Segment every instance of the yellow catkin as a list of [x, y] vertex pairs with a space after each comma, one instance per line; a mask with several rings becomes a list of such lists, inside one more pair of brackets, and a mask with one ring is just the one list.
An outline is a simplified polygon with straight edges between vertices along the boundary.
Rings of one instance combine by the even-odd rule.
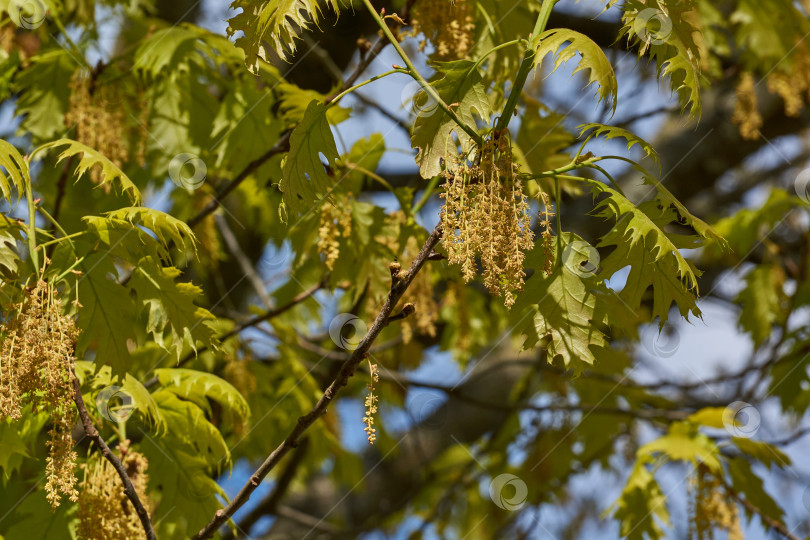
[[[75, 127], [75, 139], [80, 142], [98, 151], [119, 167], [130, 160], [128, 131], [125, 112], [121, 104], [122, 96], [118, 94], [116, 88], [110, 85], [93, 87], [91, 79], [85, 72], [77, 71], [73, 76], [70, 83], [71, 92], [68, 111], [64, 119], [66, 126], [70, 129]], [[93, 182], [100, 183], [101, 173], [98, 167], [94, 167], [90, 172]], [[109, 190], [109, 185], [105, 183], [105, 188]]]
[[46, 495], [53, 510], [59, 505], [63, 495], [73, 501], [77, 501], [76, 478], [74, 473], [76, 459], [71, 432], [77, 420], [77, 413], [72, 401], [72, 384], [75, 342], [78, 334], [72, 318], [63, 314], [58, 294], [49, 283], [41, 281], [26, 294], [21, 304], [13, 309], [13, 313], [2, 326], [2, 343], [0, 347], [3, 368], [0, 374], [0, 417], [20, 418], [23, 406], [31, 405], [33, 413], [45, 412], [50, 416], [51, 426], [46, 444], [48, 451], [46, 462]]
[[[399, 304], [412, 303], [416, 309], [412, 315], [402, 320], [402, 334], [404, 343], [409, 343], [415, 332], [425, 336], [436, 337], [436, 321], [438, 317], [438, 306], [434, 297], [434, 292], [431, 277], [430, 269], [423, 267], [420, 272], [416, 274], [407, 291], [406, 296]], [[419, 251], [419, 245], [415, 237], [409, 237], [403, 255], [403, 267], [407, 269]]]
[[[81, 540], [115, 540], [127, 538], [141, 538], [143, 534], [142, 526], [134, 507], [125, 494], [121, 480], [113, 466], [96, 453], [93, 458], [83, 465], [84, 478], [80, 485], [81, 495], [79, 501], [77, 534]], [[146, 496], [148, 477], [146, 473], [148, 462], [144, 455], [129, 449], [129, 441], [125, 440], [119, 445], [118, 453], [139, 498], [148, 509], [152, 505]]]
[[732, 120], [738, 127], [741, 135], [744, 139], [754, 140], [759, 137], [759, 128], [762, 126], [763, 120], [757, 108], [757, 99], [755, 89], [755, 83], [753, 75], [747, 72], [742, 75], [739, 83], [736, 89], [736, 102]]
[[365, 408], [365, 415], [363, 419], [364, 427], [369, 444], [373, 444], [376, 440], [376, 430], [374, 427], [374, 416], [377, 412], [377, 403], [378, 399], [374, 392], [375, 389], [374, 384], [379, 381], [378, 366], [369, 362], [370, 380], [367, 384], [367, 388], [368, 392], [366, 396], [364, 404]]
[[420, 43], [420, 49], [424, 50], [427, 41], [431, 42], [435, 48], [432, 59], [442, 61], [463, 59], [468, 57], [474, 44], [474, 33], [475, 29], [474, 16], [475, 10], [474, 3], [470, 0], [420, 0], [414, 5], [411, 23], [414, 35], [422, 33], [424, 38]]
[[523, 263], [526, 252], [533, 247], [533, 234], [530, 227], [529, 207], [518, 172], [518, 166], [513, 161], [509, 136], [505, 133], [486, 141], [475, 164], [461, 163], [445, 172], [446, 179], [444, 196], [445, 202], [441, 215], [444, 231], [443, 244], [448, 253], [448, 263], [460, 265], [463, 278], [469, 282], [476, 274], [476, 257], [480, 258], [484, 283], [491, 293], [503, 297], [506, 306], [511, 307], [515, 300], [515, 292], [522, 290], [524, 279]]
[[783, 99], [786, 116], [795, 117], [800, 116], [806, 99], [810, 99], [810, 54], [804, 44], [800, 43], [791, 55], [791, 62], [784, 63], [789, 67], [785, 71], [775, 70], [767, 75], [767, 86], [769, 91], [778, 95]]
[[340, 254], [340, 237], [348, 238], [351, 234], [351, 224], [352, 226], [350, 194], [336, 204], [326, 202], [321, 206], [320, 223], [318, 234], [318, 250], [325, 258], [325, 265], [331, 271]]
[[0, 50], [4, 51], [6, 54], [10, 54], [14, 48], [15, 36], [15, 32], [11, 26], [5, 26], [0, 29]]
[[553, 247], [553, 238], [551, 230], [551, 220], [556, 214], [552, 209], [548, 194], [541, 191], [540, 198], [543, 204], [543, 208], [540, 213], [540, 220], [539, 224], [542, 230], [541, 234], [545, 258], [545, 264], [543, 270], [546, 275], [551, 274], [552, 268], [552, 262], [554, 258]]
[[697, 472], [692, 481], [692, 496], [690, 502], [690, 510], [693, 515], [690, 533], [690, 540], [714, 540], [714, 530], [726, 531], [728, 540], [743, 540], [744, 536], [742, 532], [737, 505], [728, 499], [719, 480], [703, 467], [699, 467]]

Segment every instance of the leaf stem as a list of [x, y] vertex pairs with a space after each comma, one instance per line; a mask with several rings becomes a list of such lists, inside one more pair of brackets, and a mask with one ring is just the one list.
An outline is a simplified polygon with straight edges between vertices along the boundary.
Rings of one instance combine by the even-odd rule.
[[[501, 131], [507, 128], [529, 74], [534, 64], [536, 52], [536, 46], [533, 42], [525, 53], [517, 75], [504, 108], [494, 130]], [[544, 31], [549, 19], [552, 9], [558, 0], [544, 0], [537, 18], [532, 34], [532, 41], [536, 40], [539, 35]]]
[[36, 236], [36, 229], [35, 220], [36, 208], [34, 204], [32, 189], [33, 191], [32, 182], [29, 176], [26, 175], [27, 184], [25, 187], [26, 197], [28, 208], [27, 239], [28, 241], [29, 253], [38, 280], [39, 278], [39, 263], [37, 251]]
[[561, 238], [562, 238], [561, 205], [561, 191], [559, 181], [559, 177], [555, 176], [554, 180], [555, 184], [555, 213], [557, 229], [557, 253], [560, 263], [562, 263]]
[[[85, 257], [83, 256], [77, 258], [76, 261], [53, 280], [54, 283], [57, 283], [66, 277], [70, 273], [72, 272], [74, 268], [83, 262]], [[78, 287], [77, 290], [78, 293]]]
[[488, 51], [481, 55], [475, 63], [472, 69], [477, 69], [484, 60], [490, 55], [495, 52], [499, 50], [519, 43], [525, 40], [521, 39], [516, 39], [501, 44], [496, 46], [492, 48]]
[[410, 74], [408, 70], [401, 68], [397, 68], [372, 77], [365, 81], [352, 86], [343, 91], [338, 94], [327, 103], [327, 108], [331, 107], [337, 103], [344, 96], [370, 83], [392, 74], [397, 73]]
[[51, 19], [55, 24], [65, 39], [68, 44], [73, 50], [74, 54], [79, 57], [86, 68], [93, 70], [82, 51], [69, 35], [66, 29], [62, 23], [58, 16], [51, 14]]
[[538, 179], [536, 178], [553, 177], [560, 174], [580, 168], [586, 168], [599, 161], [606, 159], [605, 157], [592, 157], [585, 160], [578, 161], [576, 158], [564, 166], [551, 170], [532, 175], [529, 175], [529, 178]]
[[72, 235], [68, 234], [64, 229], [52, 215], [40, 206], [37, 210], [51, 223], [58, 232], [62, 234], [62, 238], [53, 240], [41, 245], [48, 245], [66, 238], [70, 243], [75, 252], [75, 247], [71, 239], [76, 236], [83, 234], [85, 234], [85, 231], [79, 232]]
[[588, 167], [598, 171], [602, 173], [610, 182], [616, 189], [621, 195], [626, 197], [622, 189], [611, 175], [603, 168], [597, 165], [593, 164], [589, 164]]
[[431, 98], [435, 100], [439, 107], [450, 116], [452, 120], [458, 124], [462, 130], [466, 132], [479, 146], [483, 144], [483, 139], [474, 129], [464, 123], [458, 116], [443, 100], [438, 93], [418, 71], [383, 19], [373, 6], [369, 0], [363, 0], [368, 10], [374, 18], [388, 40], [395, 49], [407, 67], [407, 71], [413, 78], [419, 82], [422, 87]]
[[418, 202], [412, 207], [411, 213], [414, 215], [418, 214], [430, 198], [438, 184], [441, 178], [441, 175], [435, 175], [430, 181], [424, 191]]
[[81, 232], [74, 233], [70, 235], [64, 236], [42, 243], [38, 243], [38, 248], [44, 248], [51, 245], [59, 243], [65, 240], [70, 240], [77, 237], [87, 234], [87, 231], [79, 231]]

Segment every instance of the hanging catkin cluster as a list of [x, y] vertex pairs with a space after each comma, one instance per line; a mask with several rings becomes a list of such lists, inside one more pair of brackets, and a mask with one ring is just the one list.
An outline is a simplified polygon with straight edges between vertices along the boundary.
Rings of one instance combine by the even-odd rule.
[[434, 60], [443, 61], [463, 59], [468, 57], [474, 44], [474, 32], [475, 28], [474, 17], [475, 10], [474, 3], [470, 0], [420, 0], [414, 5], [411, 23], [414, 35], [422, 33], [424, 38], [420, 43], [420, 49], [424, 50], [427, 39], [436, 47], [433, 56]]
[[375, 388], [374, 385], [379, 379], [377, 364], [373, 364], [369, 361], [370, 380], [367, 384], [367, 388], [368, 392], [364, 403], [365, 409], [365, 415], [363, 419], [365, 426], [364, 431], [366, 432], [369, 444], [373, 444], [376, 440], [376, 430], [374, 427], [374, 416], [378, 410], [377, 405], [378, 399], [374, 392]]
[[737, 125], [741, 135], [745, 139], [754, 140], [758, 138], [759, 134], [759, 129], [762, 125], [763, 121], [757, 107], [757, 98], [755, 90], [755, 81], [752, 73], [744, 72], [736, 89], [736, 100], [735, 109], [731, 120]]
[[476, 275], [476, 255], [482, 262], [484, 283], [492, 294], [504, 297], [505, 306], [511, 307], [515, 300], [514, 292], [521, 290], [524, 282], [523, 264], [525, 252], [533, 247], [533, 234], [530, 227], [529, 208], [518, 173], [518, 166], [513, 161], [508, 134], [487, 140], [475, 165], [461, 163], [445, 173], [445, 203], [441, 215], [444, 233], [443, 240], [450, 264], [459, 264], [465, 281], [470, 281]]
[[[130, 135], [125, 111], [122, 102], [125, 98], [115, 86], [110, 84], [94, 86], [89, 75], [78, 70], [73, 76], [70, 83], [71, 92], [68, 111], [64, 119], [66, 125], [69, 129], [75, 126], [76, 132], [75, 139], [80, 142], [98, 151], [119, 167], [130, 161]], [[142, 166], [145, 161], [145, 149], [146, 135], [144, 127], [139, 127], [136, 147], [138, 161]], [[141, 106], [141, 117], [138, 121], [141, 126], [145, 126], [148, 114], [148, 107]], [[96, 166], [91, 171], [91, 177], [97, 184], [100, 180], [100, 172]]]
[[692, 483], [693, 497], [691, 502], [693, 517], [690, 534], [690, 538], [694, 540], [713, 540], [715, 529], [726, 531], [728, 540], [743, 540], [744, 536], [741, 529], [737, 505], [732, 502], [729, 502], [718, 479], [700, 466]]
[[[768, 91], [779, 96], [783, 100], [785, 113], [788, 117], [799, 117], [804, 107], [806, 102], [810, 102], [810, 52], [805, 44], [800, 42], [791, 53], [788, 60], [776, 69], [770, 71], [765, 78]], [[743, 73], [736, 89], [736, 104], [732, 119], [738, 126], [743, 138], [754, 140], [759, 138], [759, 130], [764, 122], [757, 106], [756, 87], [755, 78], [750, 72]]]
[[[401, 321], [403, 343], [410, 343], [415, 332], [425, 336], [435, 337], [439, 309], [434, 296], [434, 292], [430, 269], [424, 266], [414, 277], [406, 293], [398, 305], [400, 310], [408, 303], [412, 304], [415, 308], [414, 314]], [[408, 268], [419, 253], [420, 247], [416, 237], [410, 236], [405, 244], [404, 249], [400, 250], [397, 241], [391, 242], [391, 248], [396, 252], [401, 252], [402, 268]], [[403, 223], [407, 220], [404, 212], [400, 211], [391, 215], [392, 219]]]
[[[408, 302], [415, 306], [415, 311], [413, 315], [402, 320], [401, 324], [402, 330], [403, 342], [407, 344], [411, 341], [415, 331], [422, 335], [436, 337], [436, 321], [438, 317], [438, 306], [435, 300], [430, 272], [423, 268], [413, 279], [407, 293]], [[418, 250], [415, 238], [411, 237], [408, 242], [409, 253], [417, 254]]]
[[[84, 540], [113, 540], [144, 537], [138, 515], [125, 493], [121, 480], [112, 464], [97, 453], [91, 460], [82, 466], [84, 470], [84, 478], [80, 485], [81, 491], [78, 510], [78, 537]], [[148, 462], [144, 455], [129, 449], [129, 440], [124, 440], [118, 447], [121, 460], [140, 499], [147, 507], [149, 502], [146, 496], [148, 477], [146, 473]]]
[[59, 506], [63, 494], [73, 501], [77, 498], [75, 470], [76, 454], [73, 450], [71, 431], [78, 417], [72, 402], [72, 383], [75, 345], [77, 334], [73, 319], [63, 314], [58, 294], [50, 284], [40, 280], [2, 326], [2, 342], [0, 349], [0, 417], [20, 418], [24, 407], [31, 404], [33, 413], [46, 412], [50, 417], [52, 425], [47, 443], [49, 454], [46, 461], [46, 493], [52, 508]]
[[810, 54], [804, 42], [800, 42], [790, 56], [789, 61], [784, 63], [789, 67], [784, 71], [780, 69], [771, 71], [767, 76], [767, 87], [769, 91], [780, 96], [784, 100], [785, 115], [792, 117], [798, 117], [803, 109], [805, 100], [810, 101]]
[[339, 237], [348, 238], [351, 234], [351, 214], [350, 195], [334, 204], [327, 201], [321, 207], [318, 246], [318, 250], [325, 258], [325, 264], [330, 271], [334, 269], [334, 265], [339, 256], [340, 250]]

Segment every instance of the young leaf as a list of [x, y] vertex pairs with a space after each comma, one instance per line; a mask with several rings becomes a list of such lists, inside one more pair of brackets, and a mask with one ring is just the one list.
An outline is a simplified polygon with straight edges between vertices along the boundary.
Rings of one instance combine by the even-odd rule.
[[30, 183], [29, 169], [28, 164], [13, 145], [4, 140], [0, 140], [0, 165], [4, 169], [0, 169], [0, 191], [5, 199], [10, 200], [13, 188], [17, 191], [18, 197], [22, 197], [26, 185]]
[[4, 273], [2, 269], [3, 267], [13, 274], [17, 272], [18, 264], [20, 260], [17, 250], [17, 241], [21, 240], [22, 236], [22, 227], [17, 221], [9, 218], [4, 214], [0, 214], [0, 273]]
[[[118, 272], [111, 257], [106, 253], [88, 253], [76, 268], [82, 274], [77, 283], [79, 305], [77, 324], [81, 331], [76, 349], [80, 355], [92, 347], [95, 351], [95, 364], [100, 365], [110, 365], [113, 376], [125, 376], [131, 361], [129, 344], [135, 342], [137, 323], [137, 311], [127, 289], [117, 282]], [[66, 268], [70, 266], [70, 258], [66, 257], [62, 267]], [[65, 248], [62, 252], [70, 252]]]
[[168, 250], [170, 242], [184, 250], [192, 249], [196, 250], [196, 239], [192, 230], [186, 223], [166, 213], [147, 207], [126, 207], [106, 213], [107, 219], [127, 221], [133, 225], [145, 227], [153, 232], [164, 248]]
[[[135, 291], [139, 301], [149, 308], [147, 331], [153, 334], [155, 342], [165, 349], [169, 350], [169, 346], [173, 347], [179, 361], [185, 343], [196, 353], [198, 342], [209, 349], [215, 345], [214, 331], [206, 322], [214, 318], [208, 311], [195, 305], [193, 299], [201, 294], [201, 289], [189, 283], [179, 282], [175, 279], [182, 274], [181, 270], [173, 267], [165, 268], [149, 257], [145, 257], [138, 264], [131, 276], [129, 284]], [[164, 333], [167, 327], [170, 331], [170, 343], [166, 343]]]
[[79, 142], [70, 139], [62, 138], [42, 145], [36, 149], [32, 155], [41, 152], [46, 152], [51, 149], [67, 146], [59, 155], [57, 163], [71, 156], [78, 156], [79, 160], [76, 166], [75, 175], [77, 179], [96, 165], [100, 167], [101, 177], [100, 185], [104, 185], [117, 183], [124, 193], [128, 195], [133, 204], [141, 204], [141, 193], [133, 182], [113, 163], [99, 152]]
[[539, 37], [539, 44], [535, 56], [535, 66], [539, 65], [547, 54], [552, 54], [555, 60], [554, 67], [551, 72], [555, 71], [563, 64], [575, 56], [577, 52], [581, 55], [581, 59], [573, 74], [586, 70], [590, 71], [588, 86], [597, 83], [598, 103], [605, 99], [611, 103], [611, 109], [614, 113], [617, 105], [617, 82], [613, 68], [601, 48], [587, 36], [573, 30], [565, 28], [556, 28], [544, 31]]
[[[317, 26], [322, 15], [322, 9], [317, 0], [234, 0], [231, 9], [242, 9], [241, 13], [234, 15], [228, 22], [227, 35], [231, 37], [241, 30], [244, 34], [236, 39], [236, 45], [245, 51], [247, 67], [255, 74], [258, 69], [258, 58], [269, 61], [264, 45], [265, 41], [270, 43], [273, 49], [280, 58], [287, 59], [296, 52], [296, 39], [299, 39], [299, 34], [310, 29], [312, 25]], [[336, 15], [340, 12], [340, 0], [325, 0], [326, 6], [334, 11]]]
[[637, 455], [641, 458], [647, 457], [652, 458], [660, 454], [664, 456], [669, 460], [689, 462], [696, 466], [704, 465], [716, 473], [722, 472], [719, 449], [713, 441], [706, 435], [698, 431], [697, 426], [684, 422], [674, 422], [670, 427], [667, 434], [646, 444], [639, 449]]
[[643, 460], [638, 459], [619, 498], [611, 507], [608, 512], [612, 511], [612, 516], [621, 523], [620, 532], [622, 537], [632, 540], [656, 540], [663, 538], [664, 534], [659, 521], [665, 525], [670, 526], [669, 515], [666, 505], [667, 498], [660, 488], [654, 477], [648, 470]]
[[142, 41], [135, 53], [134, 69], [148, 73], [151, 77], [156, 77], [176, 69], [185, 63], [187, 58], [198, 62], [202, 59], [197, 55], [193, 55], [197, 47], [198, 41], [204, 31], [198, 27], [186, 23], [170, 27], [159, 29]]
[[[565, 367], [579, 373], [596, 361], [595, 352], [609, 345], [604, 330], [608, 322], [608, 315], [621, 317], [621, 313], [627, 310], [613, 292], [595, 277], [587, 265], [594, 263], [588, 258], [593, 251], [582, 248], [588, 244], [574, 234], [564, 233], [563, 244], [562, 264], [558, 264], [552, 274], [547, 277], [538, 271], [528, 280], [513, 309], [512, 319], [517, 329], [527, 336], [524, 348], [535, 347], [539, 343], [547, 349], [549, 362], [561, 357]], [[535, 247], [535, 251], [543, 249]]]
[[0, 470], [2, 470], [2, 480], [5, 485], [11, 477], [18, 472], [24, 458], [30, 457], [28, 448], [18, 431], [16, 425], [4, 420], [0, 422], [0, 439], [3, 443], [0, 447]]
[[755, 347], [759, 347], [771, 335], [774, 324], [782, 318], [782, 309], [786, 296], [783, 289], [786, 279], [785, 273], [780, 266], [767, 264], [763, 264], [755, 267], [746, 274], [745, 279], [746, 286], [741, 290], [734, 301], [742, 306], [739, 317], [739, 325], [751, 336]]
[[603, 277], [608, 278], [620, 269], [630, 265], [631, 269], [620, 295], [633, 309], [639, 307], [648, 288], [653, 285], [654, 295], [653, 316], [660, 317], [660, 326], [666, 322], [672, 302], [676, 302], [683, 316], [688, 317], [689, 313], [700, 316], [696, 303], [698, 271], [691, 262], [686, 260], [680, 252], [679, 248], [699, 246], [695, 242], [700, 237], [686, 237], [665, 233], [662, 227], [671, 220], [669, 215], [663, 214], [657, 202], [652, 201], [636, 206], [615, 190], [597, 181], [589, 181], [595, 193], [609, 195], [595, 205], [596, 215], [606, 218], [614, 217], [617, 223], [601, 240], [599, 246], [617, 246], [602, 262], [601, 267]]
[[[750, 464], [744, 457], [734, 457], [729, 460], [728, 468], [732, 486], [735, 491], [744, 495], [746, 500], [755, 506], [767, 516], [780, 523], [784, 523], [784, 512], [778, 503], [765, 491], [762, 479], [754, 473]], [[770, 525], [763, 521], [763, 525], [767, 529]]]
[[[694, 23], [698, 18], [694, 2], [688, 1], [669, 2], [663, 3], [655, 2], [651, 4], [643, 0], [626, 0], [622, 5], [624, 25], [622, 31], [627, 37], [629, 42], [638, 46], [640, 56], [647, 54], [656, 62], [659, 79], [668, 75], [672, 91], [677, 93], [682, 109], [690, 108], [690, 116], [699, 117], [702, 105], [700, 93], [701, 73], [701, 49], [694, 36], [700, 34], [701, 28]], [[615, 4], [619, 0], [610, 0], [609, 5]]]
[[[803, 205], [802, 200], [787, 193], [784, 189], [773, 188], [763, 206], [756, 208], [744, 208], [731, 215], [716, 222], [714, 229], [722, 236], [728, 239], [729, 248], [739, 257], [745, 256], [757, 243], [761, 242], [762, 236], [765, 231], [770, 231], [777, 223], [781, 222], [792, 209]], [[720, 257], [719, 249], [714, 248], [706, 251], [710, 258]]]
[[716, 244], [721, 250], [726, 251], [730, 248], [726, 239], [717, 231], [702, 220], [691, 214], [687, 208], [668, 190], [663, 185], [663, 184], [650, 174], [645, 173], [645, 184], [654, 186], [657, 192], [656, 201], [661, 210], [660, 215], [664, 214], [670, 209], [674, 210], [677, 219], [680, 224], [691, 227], [704, 242]]
[[191, 400], [207, 410], [208, 406], [207, 399], [214, 400], [226, 409], [242, 418], [246, 418], [250, 414], [247, 402], [237, 389], [226, 381], [212, 374], [189, 369], [173, 368], [171, 369], [156, 369], [155, 374], [163, 388], [178, 395], [182, 398]]
[[[420, 106], [420, 111], [415, 120], [412, 137], [412, 147], [418, 149], [416, 160], [420, 167], [420, 175], [427, 180], [441, 173], [441, 161], [456, 161], [458, 152], [457, 145], [453, 137], [454, 132], [463, 150], [469, 149], [470, 138], [445, 111], [435, 104], [424, 89], [413, 98]], [[437, 73], [444, 76], [430, 83], [446, 105], [450, 106], [464, 124], [474, 128], [476, 124], [474, 113], [488, 124], [491, 111], [489, 101], [479, 73], [474, 67], [474, 62], [466, 60], [436, 64]]]
[[333, 136], [326, 118], [327, 106], [314, 100], [309, 105], [300, 124], [293, 131], [290, 138], [290, 150], [283, 164], [280, 188], [284, 195], [284, 200], [291, 214], [297, 215], [327, 194], [330, 188], [330, 178], [319, 156], [323, 154], [329, 166], [333, 166], [339, 157]]
[[659, 168], [660, 166], [660, 159], [656, 151], [650, 144], [627, 129], [616, 127], [598, 123], [589, 123], [578, 126], [580, 133], [580, 139], [589, 130], [594, 129], [592, 136], [595, 137], [603, 136], [607, 139], [620, 138], [624, 138], [627, 142], [627, 146], [628, 150], [637, 145], [644, 151], [646, 155], [652, 159]]
[[[122, 391], [131, 397], [131, 406], [142, 414], [144, 418], [150, 420], [159, 433], [165, 429], [164, 420], [158, 407], [150, 393], [137, 378], [128, 373], [120, 380], [114, 380], [110, 366], [103, 366], [98, 369], [89, 361], [76, 361], [75, 366], [76, 374], [83, 386], [88, 386], [92, 390], [99, 390], [114, 384], [120, 385]], [[85, 400], [91, 403], [93, 400]]]
[[[164, 389], [158, 389], [153, 396], [167, 424], [166, 434], [157, 437], [145, 436], [140, 444], [143, 452], [149, 460], [150, 489], [160, 494], [159, 504], [152, 517], [155, 523], [162, 523], [172, 533], [168, 536], [188, 537], [205, 524], [220, 507], [219, 496], [227, 498], [225, 492], [210, 475], [210, 470], [220, 471], [230, 460], [230, 452], [219, 431], [209, 422], [204, 413], [194, 402], [182, 400], [174, 393]], [[162, 519], [170, 515], [171, 519]]]
[[18, 95], [15, 113], [23, 118], [20, 128], [20, 133], [31, 133], [35, 144], [41, 141], [51, 140], [65, 132], [67, 126], [61, 120], [69, 108], [70, 88], [67, 84], [77, 67], [76, 62], [66, 48], [56, 47], [30, 58], [30, 65], [19, 72], [12, 85], [13, 92]]
[[761, 462], [769, 469], [774, 465], [780, 468], [784, 468], [791, 465], [791, 459], [781, 450], [777, 447], [764, 441], [759, 441], [742, 437], [733, 437], [732, 441], [741, 452]]

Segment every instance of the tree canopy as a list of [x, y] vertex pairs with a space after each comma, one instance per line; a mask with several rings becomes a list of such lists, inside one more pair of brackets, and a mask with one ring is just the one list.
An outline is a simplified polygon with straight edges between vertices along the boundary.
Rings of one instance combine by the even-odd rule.
[[810, 478], [806, 415], [810, 402], [810, 138], [810, 2], [742, 0], [235, 0], [231, 3], [182, 0], [0, 0], [0, 478], [0, 539], [237, 538], [715, 538], [810, 538]]

